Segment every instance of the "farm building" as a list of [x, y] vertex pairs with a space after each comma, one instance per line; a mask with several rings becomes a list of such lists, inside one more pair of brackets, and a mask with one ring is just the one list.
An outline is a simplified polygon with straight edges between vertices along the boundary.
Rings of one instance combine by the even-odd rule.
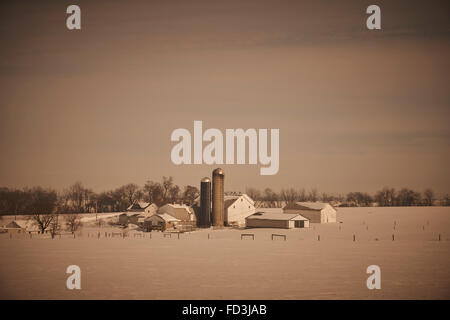
[[140, 215], [139, 213], [131, 212], [126, 212], [119, 215], [119, 224], [126, 225], [130, 223], [135, 224], [137, 224]]
[[146, 202], [135, 202], [127, 208], [126, 212], [119, 215], [119, 224], [126, 225], [130, 223], [133, 224], [137, 224], [141, 223], [141, 226], [146, 217], [147, 218], [157, 213], [158, 208], [155, 204], [151, 204]]
[[153, 203], [151, 203], [139, 201], [134, 203], [127, 208], [127, 212], [133, 212], [138, 213], [144, 216], [150, 216], [156, 214], [158, 209], [157, 205]]
[[308, 219], [304, 217], [299, 214], [275, 213], [267, 212], [258, 212], [251, 215], [246, 218], [246, 226], [250, 228], [284, 228], [288, 229], [293, 228], [305, 228], [309, 227], [309, 223]]
[[300, 214], [306, 218], [312, 223], [329, 223], [336, 222], [336, 218], [337, 214], [336, 210], [329, 203], [315, 202], [298, 202], [286, 205], [284, 208], [284, 214]]
[[165, 213], [161, 213], [163, 214], [156, 214], [149, 217], [145, 218], [144, 224], [144, 228], [148, 231], [155, 229], [164, 231], [165, 230], [174, 228], [177, 224], [181, 222], [182, 221], [178, 219]]
[[196, 217], [193, 209], [190, 207], [186, 205], [174, 204], [167, 204], [163, 206], [161, 206], [158, 210], [158, 214], [167, 214], [183, 222], [184, 223], [195, 224], [196, 220]]
[[1, 228], [3, 232], [14, 233], [21, 233], [26, 231], [26, 227], [20, 224], [15, 221], [11, 221], [6, 225]]
[[233, 225], [244, 226], [246, 222], [245, 218], [255, 213], [255, 209], [254, 202], [250, 197], [245, 194], [240, 194], [238, 195], [224, 195], [224, 203], [225, 215], [224, 219], [226, 225]]

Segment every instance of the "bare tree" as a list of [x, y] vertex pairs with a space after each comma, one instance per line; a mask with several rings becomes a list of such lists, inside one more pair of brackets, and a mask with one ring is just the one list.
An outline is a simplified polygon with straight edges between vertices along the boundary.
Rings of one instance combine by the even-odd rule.
[[246, 193], [254, 202], [255, 207], [260, 207], [262, 203], [262, 198], [260, 190], [253, 188], [246, 188]]
[[318, 192], [316, 188], [312, 188], [314, 189], [311, 189], [308, 195], [308, 200], [314, 202], [316, 202], [318, 199]]
[[55, 217], [54, 210], [56, 206], [57, 200], [57, 196], [55, 190], [45, 190], [41, 187], [37, 187], [30, 190], [30, 199], [29, 208], [30, 212], [33, 212], [33, 219], [38, 226], [43, 234], [52, 222]]
[[347, 194], [346, 201], [348, 206], [358, 206], [356, 207], [365, 206], [369, 206], [371, 205], [373, 200], [371, 196], [369, 194], [360, 192], [351, 192]]
[[446, 206], [450, 206], [450, 197], [447, 193], [444, 197], [443, 201], [443, 205]]
[[180, 187], [176, 185], [174, 185], [169, 191], [166, 200], [169, 203], [176, 203], [179, 201], [180, 197]]
[[428, 188], [424, 191], [424, 204], [427, 206], [432, 206], [433, 204], [434, 193], [432, 189]]
[[280, 195], [281, 200], [285, 202], [285, 204], [291, 204], [297, 202], [299, 198], [298, 193], [294, 188], [290, 188], [288, 189], [282, 189]]
[[69, 214], [65, 216], [66, 221], [66, 225], [69, 231], [73, 233], [78, 230], [81, 225], [81, 220], [79, 215], [77, 214]]
[[303, 201], [301, 202], [307, 201], [307, 198], [306, 193], [304, 188], [302, 188], [298, 193], [299, 201]]
[[45, 231], [50, 225], [54, 218], [54, 215], [52, 214], [34, 214], [33, 217], [34, 220], [37, 225], [42, 233], [46, 232]]
[[392, 188], [384, 187], [384, 188], [376, 193], [375, 197], [375, 201], [378, 202], [379, 206], [393, 206], [395, 205], [395, 201], [396, 193], [394, 188]]
[[281, 207], [281, 202], [279, 199], [279, 198], [278, 194], [271, 189], [269, 188], [265, 188], [263, 198], [266, 203], [267, 203], [268, 207], [273, 207], [271, 208], [277, 207]]
[[402, 206], [408, 206], [419, 205], [420, 203], [420, 193], [416, 192], [413, 190], [406, 188], [404, 188], [399, 191], [395, 200], [395, 205]]
[[52, 238], [52, 240], [59, 231], [60, 231], [61, 227], [59, 223], [59, 215], [57, 214], [55, 214], [49, 226], [49, 230]]
[[159, 206], [163, 203], [163, 190], [161, 184], [151, 181], [147, 181], [147, 182], [144, 187], [144, 199], [150, 203], [154, 203]]
[[189, 205], [193, 205], [193, 204], [195, 200], [199, 195], [199, 190], [197, 187], [189, 185], [188, 185], [184, 187], [184, 189], [182, 197], [183, 202]]
[[136, 201], [140, 200], [140, 197], [142, 197], [142, 193], [140, 191], [140, 187], [135, 184], [131, 183], [121, 187], [125, 197], [129, 205], [133, 204]]

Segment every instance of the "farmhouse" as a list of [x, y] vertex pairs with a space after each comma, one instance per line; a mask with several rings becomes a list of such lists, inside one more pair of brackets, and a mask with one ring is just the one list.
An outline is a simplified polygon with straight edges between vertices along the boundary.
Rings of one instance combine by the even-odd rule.
[[154, 204], [139, 201], [134, 203], [127, 208], [127, 212], [123, 213], [119, 215], [119, 224], [126, 225], [130, 223], [133, 224], [137, 224], [141, 223], [142, 224], [145, 218], [149, 217], [157, 213], [158, 207]]
[[246, 218], [246, 226], [250, 228], [284, 228], [288, 229], [293, 228], [305, 228], [309, 227], [309, 220], [299, 214], [274, 213], [270, 212], [258, 212]]
[[224, 196], [224, 209], [225, 211], [224, 216], [224, 220], [226, 225], [230, 225], [245, 226], [245, 218], [255, 213], [255, 209], [254, 202], [248, 195], [244, 194], [229, 194]]
[[139, 201], [134, 203], [127, 208], [127, 212], [131, 212], [138, 213], [145, 216], [150, 216], [156, 214], [158, 209], [157, 205], [153, 203], [151, 203]]
[[300, 214], [306, 218], [312, 223], [329, 223], [336, 222], [336, 217], [337, 213], [335, 209], [328, 203], [316, 202], [295, 202], [297, 203], [287, 204], [284, 208], [284, 214]]
[[144, 223], [144, 228], [148, 231], [152, 230], [154, 229], [163, 231], [167, 229], [171, 229], [176, 227], [175, 226], [182, 221], [178, 219], [173, 217], [168, 214], [163, 213], [161, 214], [156, 214], [149, 217], [145, 218]]

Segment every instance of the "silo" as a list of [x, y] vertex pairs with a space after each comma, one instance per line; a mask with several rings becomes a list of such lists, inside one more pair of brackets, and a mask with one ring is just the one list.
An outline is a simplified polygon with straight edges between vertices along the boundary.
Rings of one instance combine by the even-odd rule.
[[220, 168], [218, 168], [213, 171], [212, 184], [212, 192], [213, 196], [212, 201], [212, 225], [215, 226], [220, 226], [218, 227], [224, 226], [224, 171]]
[[200, 191], [200, 219], [199, 224], [198, 222], [199, 227], [210, 227], [211, 225], [210, 217], [211, 211], [211, 180], [207, 177], [206, 177], [201, 180]]

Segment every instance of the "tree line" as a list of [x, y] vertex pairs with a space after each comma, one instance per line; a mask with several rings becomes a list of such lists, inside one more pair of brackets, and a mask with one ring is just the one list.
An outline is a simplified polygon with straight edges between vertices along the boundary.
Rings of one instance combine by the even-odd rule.
[[77, 182], [60, 192], [50, 188], [37, 187], [18, 189], [0, 188], [0, 215], [14, 215], [57, 212], [62, 213], [116, 212], [124, 211], [132, 204], [139, 201], [154, 203], [159, 206], [169, 203], [183, 203], [191, 206], [200, 193], [197, 187], [188, 185], [183, 188], [175, 184], [172, 177], [163, 177], [161, 182], [149, 181], [142, 187], [132, 183], [127, 184], [114, 189], [99, 193], [94, 192], [92, 189], [84, 187], [81, 182]]
[[[316, 201], [329, 202], [336, 206], [356, 207], [373, 206], [432, 206], [437, 199], [432, 189], [428, 188], [423, 191], [423, 193], [407, 188], [403, 188], [397, 191], [396, 188], [384, 187], [373, 195], [365, 192], [350, 192], [345, 195], [330, 195], [326, 193], [320, 193], [315, 189], [308, 190], [291, 188], [283, 189], [278, 193], [269, 188], [264, 189], [263, 191], [253, 188], [247, 188], [246, 193], [254, 200], [257, 207], [263, 206], [268, 207], [281, 207], [288, 203], [307, 201], [316, 202]], [[450, 206], [450, 198], [448, 194], [442, 199], [440, 199], [439, 204], [445, 206]]]
[[[61, 213], [117, 212], [124, 211], [132, 204], [139, 201], [154, 203], [159, 206], [169, 203], [183, 203], [191, 206], [199, 195], [199, 189], [194, 186], [188, 185], [183, 188], [175, 184], [172, 177], [163, 177], [161, 182], [147, 181], [143, 187], [130, 183], [108, 191], [96, 193], [91, 189], [84, 187], [81, 182], [77, 182], [60, 192], [53, 189], [38, 187], [18, 189], [0, 188], [0, 215], [41, 214], [56, 212]], [[398, 191], [394, 188], [384, 187], [373, 195], [363, 192], [351, 192], [346, 195], [330, 195], [326, 193], [320, 193], [314, 188], [308, 191], [304, 189], [287, 188], [277, 192], [269, 188], [262, 190], [251, 188], [246, 189], [247, 195], [254, 200], [256, 207], [281, 207], [287, 203], [302, 201], [318, 201], [329, 202], [336, 206], [430, 206], [434, 204], [435, 194], [432, 189], [426, 189], [421, 193], [404, 187]], [[448, 195], [440, 200], [440, 205], [450, 206], [450, 199]]]

